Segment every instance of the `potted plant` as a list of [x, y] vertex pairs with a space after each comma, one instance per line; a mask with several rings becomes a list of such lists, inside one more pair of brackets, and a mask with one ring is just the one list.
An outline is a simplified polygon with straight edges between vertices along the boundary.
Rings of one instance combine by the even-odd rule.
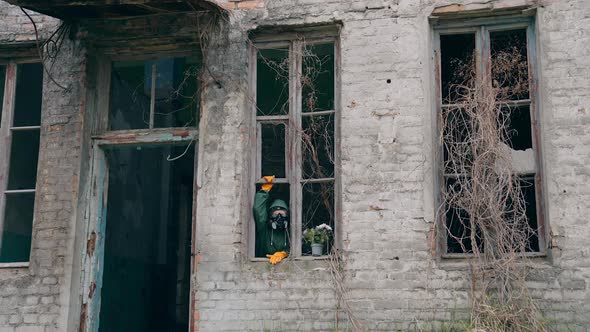
[[323, 255], [323, 248], [325, 243], [329, 240], [332, 235], [332, 229], [328, 224], [323, 223], [315, 227], [304, 230], [303, 235], [305, 241], [311, 245], [312, 251], [312, 256], [319, 256]]

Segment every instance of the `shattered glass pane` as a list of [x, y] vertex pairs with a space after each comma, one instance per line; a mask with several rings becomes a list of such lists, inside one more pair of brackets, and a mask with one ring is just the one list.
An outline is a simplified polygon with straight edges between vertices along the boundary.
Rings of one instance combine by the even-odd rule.
[[[196, 126], [197, 122], [199, 101], [198, 96], [198, 77], [200, 69], [200, 62], [198, 58], [194, 57], [187, 58], [170, 58], [147, 61], [147, 67], [151, 67], [152, 63], [156, 62], [156, 76], [154, 128], [178, 127], [192, 127]], [[149, 81], [148, 86], [151, 90], [151, 81]]]
[[514, 30], [490, 32], [491, 54], [493, 86], [500, 88], [499, 100], [514, 100], [529, 99], [529, 93], [527, 47], [526, 29], [520, 29]]
[[13, 127], [32, 126], [39, 126], [41, 117], [42, 92], [43, 82], [43, 66], [39, 63], [31, 63], [27, 64], [17, 64], [17, 78]]
[[270, 175], [274, 175], [278, 178], [286, 178], [285, 157], [285, 130], [286, 128], [284, 124], [261, 124], [261, 166], [262, 176]]
[[302, 138], [301, 147], [303, 159], [302, 170], [303, 178], [307, 179], [316, 178], [329, 178], [334, 176], [334, 113], [329, 115], [313, 116], [306, 116], [302, 117], [302, 131], [301, 136]]
[[30, 253], [34, 207], [35, 193], [12, 193], [5, 195], [5, 215], [0, 246], [0, 263], [11, 262], [28, 262]]
[[109, 122], [111, 130], [145, 129], [149, 127], [150, 111], [150, 99], [151, 93], [150, 89], [151, 75], [151, 67], [145, 68], [145, 61], [118, 61], [113, 63], [111, 74]]
[[35, 189], [39, 148], [40, 132], [37, 128], [36, 130], [21, 130], [12, 132], [12, 142], [11, 146], [9, 174], [7, 188], [8, 190]]
[[[334, 181], [311, 183], [303, 183], [302, 188], [302, 233], [307, 229], [311, 229], [322, 224], [326, 224], [332, 228], [330, 239], [324, 244], [323, 249], [324, 256], [329, 253], [333, 244], [334, 216], [335, 212], [334, 199]], [[311, 255], [311, 244], [304, 240], [302, 244], [302, 255]]]
[[307, 45], [304, 47], [302, 59], [302, 75], [301, 79], [302, 89], [302, 102], [303, 112], [310, 112], [330, 110], [334, 110], [334, 86], [335, 82], [334, 67], [335, 62], [334, 51], [334, 43], [327, 43], [325, 44], [317, 44]]
[[521, 107], [513, 107], [511, 108], [507, 107], [503, 108], [499, 115], [498, 121], [500, 126], [505, 129], [505, 133], [503, 135], [503, 141], [514, 150], [524, 150], [533, 148], [532, 142], [532, 138], [530, 108], [529, 106], [523, 106]]
[[289, 52], [287, 48], [282, 49], [262, 49], [258, 51], [257, 59], [256, 98], [258, 116], [273, 115], [286, 115], [289, 111]]
[[0, 127], [1, 125], [2, 114], [4, 95], [5, 84], [6, 74], [6, 66], [0, 65]]
[[444, 35], [440, 35], [441, 81], [441, 94], [443, 104], [450, 104], [458, 100], [464, 91], [461, 87], [468, 85], [472, 78], [474, 78], [475, 63], [474, 59], [475, 41], [475, 33], [466, 33], [468, 34]]

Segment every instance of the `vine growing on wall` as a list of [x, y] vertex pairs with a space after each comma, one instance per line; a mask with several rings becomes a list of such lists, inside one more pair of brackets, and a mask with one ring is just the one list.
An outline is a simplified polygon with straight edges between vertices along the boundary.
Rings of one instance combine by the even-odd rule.
[[531, 228], [526, 215], [526, 202], [523, 192], [523, 180], [514, 167], [509, 142], [514, 133], [509, 114], [515, 108], [509, 101], [529, 89], [527, 65], [518, 49], [514, 48], [497, 53], [492, 60], [490, 74], [476, 72], [475, 56], [455, 64], [454, 80], [462, 83], [450, 85], [446, 107], [438, 114], [441, 127], [439, 141], [443, 148], [444, 173], [446, 174], [439, 215], [445, 222], [441, 224], [447, 237], [460, 245], [461, 251], [473, 257], [469, 259], [471, 326], [476, 331], [546, 331], [547, 329], [539, 308], [530, 294], [526, 284], [528, 265], [526, 254], [530, 249], [535, 230]]

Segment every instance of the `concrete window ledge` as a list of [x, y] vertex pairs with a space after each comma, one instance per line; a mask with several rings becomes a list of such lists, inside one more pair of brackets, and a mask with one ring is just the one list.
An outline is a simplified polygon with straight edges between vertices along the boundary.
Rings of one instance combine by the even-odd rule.
[[0, 269], [17, 268], [28, 268], [29, 266], [29, 262], [14, 262], [12, 263], [0, 263]]

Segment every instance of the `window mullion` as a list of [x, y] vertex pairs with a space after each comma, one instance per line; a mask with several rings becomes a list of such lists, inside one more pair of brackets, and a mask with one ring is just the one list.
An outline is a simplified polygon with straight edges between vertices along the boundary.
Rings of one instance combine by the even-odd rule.
[[290, 50], [290, 78], [289, 82], [290, 102], [289, 112], [290, 116], [290, 129], [291, 155], [290, 162], [291, 168], [290, 172], [291, 214], [291, 256], [296, 257], [301, 256], [302, 226], [302, 217], [301, 213], [302, 209], [302, 187], [300, 182], [301, 178], [301, 161], [302, 157], [301, 146], [301, 93], [301, 83], [302, 41], [297, 40], [292, 43]]
[[155, 105], [156, 81], [157, 68], [156, 67], [156, 61], [152, 64], [151, 73], [151, 80], [150, 99], [150, 103], [149, 124], [149, 129], [154, 129]]

